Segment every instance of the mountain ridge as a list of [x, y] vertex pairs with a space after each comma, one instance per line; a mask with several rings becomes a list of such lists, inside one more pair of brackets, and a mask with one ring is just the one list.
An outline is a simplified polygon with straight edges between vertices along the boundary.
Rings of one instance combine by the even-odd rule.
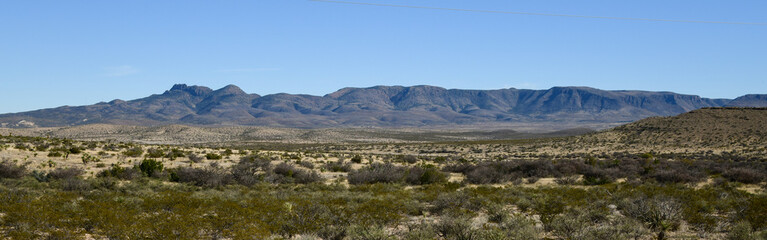
[[[662, 92], [624, 90], [610, 91], [587, 87], [554, 87], [542, 90], [518, 89], [514, 88], [487, 90], [448, 89], [436, 86], [423, 85], [411, 86], [376, 86], [365, 88], [344, 88], [321, 96], [282, 93], [265, 95], [249, 94], [233, 84], [216, 90], [203, 86], [177, 84], [162, 93], [127, 101], [118, 99], [86, 106], [65, 106], [18, 113], [0, 114], [0, 124], [4, 127], [57, 127], [99, 123], [131, 125], [159, 125], [176, 124], [199, 125], [238, 125], [307, 128], [340, 127], [406, 127], [521, 124], [534, 122], [569, 123], [569, 127], [579, 127], [579, 123], [588, 124], [601, 123], [614, 125], [653, 116], [670, 116], [705, 107], [722, 107], [734, 100], [727, 99], [711, 99], [693, 95]], [[761, 95], [755, 95], [739, 103], [743, 105], [762, 101]]]

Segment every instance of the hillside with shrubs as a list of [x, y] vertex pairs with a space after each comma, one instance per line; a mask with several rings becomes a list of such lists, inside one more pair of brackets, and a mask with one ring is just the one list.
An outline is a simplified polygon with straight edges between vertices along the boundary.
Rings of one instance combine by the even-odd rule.
[[[763, 123], [767, 109], [702, 109], [675, 117], [647, 119], [610, 130], [574, 137], [515, 140], [461, 141], [457, 142], [267, 145], [236, 144], [225, 146], [144, 144], [115, 141], [82, 141], [50, 137], [0, 136], [0, 237], [7, 239], [450, 239], [763, 239], [767, 237], [767, 162], [764, 157]], [[673, 145], [681, 139], [688, 145]]]

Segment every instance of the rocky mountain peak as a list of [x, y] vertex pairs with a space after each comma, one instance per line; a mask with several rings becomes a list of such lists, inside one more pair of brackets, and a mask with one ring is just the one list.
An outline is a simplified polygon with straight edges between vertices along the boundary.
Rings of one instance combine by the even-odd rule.
[[201, 96], [205, 95], [210, 94], [213, 90], [207, 87], [192, 85], [194, 86], [189, 86], [185, 84], [175, 84], [171, 89], [165, 92], [165, 94], [170, 93], [176, 91], [185, 92], [195, 96]]
[[217, 90], [213, 91], [214, 94], [219, 95], [247, 95], [247, 93], [237, 86], [232, 84], [230, 84], [226, 86]]

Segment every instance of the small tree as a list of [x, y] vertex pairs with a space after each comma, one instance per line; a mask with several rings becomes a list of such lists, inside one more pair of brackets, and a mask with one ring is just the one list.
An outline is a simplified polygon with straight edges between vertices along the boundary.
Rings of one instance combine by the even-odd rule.
[[222, 156], [218, 154], [214, 153], [207, 153], [206, 156], [207, 159], [210, 160], [217, 160], [222, 159]]
[[145, 175], [150, 177], [155, 175], [155, 173], [159, 173], [163, 171], [163, 166], [162, 162], [152, 159], [145, 159], [140, 163], [139, 168]]
[[128, 157], [139, 157], [143, 154], [144, 150], [140, 147], [137, 146], [126, 150], [123, 154], [124, 155]]

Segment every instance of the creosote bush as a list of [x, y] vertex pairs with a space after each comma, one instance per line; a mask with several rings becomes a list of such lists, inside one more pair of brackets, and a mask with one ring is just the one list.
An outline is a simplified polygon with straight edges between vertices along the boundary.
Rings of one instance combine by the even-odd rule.
[[140, 178], [143, 174], [141, 170], [135, 167], [127, 168], [122, 167], [118, 165], [112, 165], [111, 167], [102, 171], [97, 174], [98, 177], [111, 177], [126, 180], [131, 180]]
[[348, 180], [350, 184], [359, 184], [382, 183], [393, 183], [401, 181], [404, 179], [405, 173], [404, 167], [397, 166], [393, 164], [389, 163], [374, 163], [370, 165], [360, 169], [349, 172], [348, 176]]
[[191, 153], [187, 156], [191, 162], [198, 163], [202, 162], [204, 159], [204, 157], [202, 157], [196, 154], [192, 153]]
[[48, 178], [51, 179], [65, 179], [76, 178], [80, 176], [84, 173], [84, 170], [80, 168], [56, 168], [47, 174]]
[[275, 183], [299, 183], [303, 184], [317, 182], [323, 180], [316, 172], [309, 170], [300, 169], [293, 165], [285, 163], [281, 163], [273, 168], [273, 174], [267, 176], [268, 181]]
[[3, 160], [0, 164], [0, 178], [19, 178], [23, 177], [26, 173], [27, 170], [25, 165], [18, 165], [12, 162], [7, 160]]
[[346, 162], [342, 159], [337, 160], [339, 161], [330, 161], [324, 164], [323, 168], [328, 171], [333, 172], [349, 172], [353, 169], [350, 162]]
[[447, 182], [447, 175], [439, 170], [434, 166], [429, 165], [408, 167], [399, 166], [389, 163], [372, 163], [371, 165], [352, 171], [348, 175], [349, 184], [393, 183], [405, 183], [414, 185], [418, 185], [438, 183], [443, 183]]
[[233, 176], [223, 169], [211, 166], [206, 168], [199, 168], [183, 167], [177, 168], [171, 171], [170, 176], [171, 180], [173, 181], [185, 183], [190, 183], [197, 186], [213, 187], [217, 187], [233, 183], [234, 181]]
[[145, 159], [140, 162], [139, 167], [139, 168], [144, 175], [150, 177], [155, 177], [162, 173], [164, 167], [162, 162], [154, 159]]
[[126, 150], [126, 151], [123, 152], [123, 156], [124, 155], [128, 157], [140, 157], [144, 152], [143, 148], [137, 146]]
[[765, 181], [765, 174], [754, 169], [746, 168], [732, 168], [723, 173], [722, 176], [731, 181], [739, 182], [749, 184], [756, 184]]

